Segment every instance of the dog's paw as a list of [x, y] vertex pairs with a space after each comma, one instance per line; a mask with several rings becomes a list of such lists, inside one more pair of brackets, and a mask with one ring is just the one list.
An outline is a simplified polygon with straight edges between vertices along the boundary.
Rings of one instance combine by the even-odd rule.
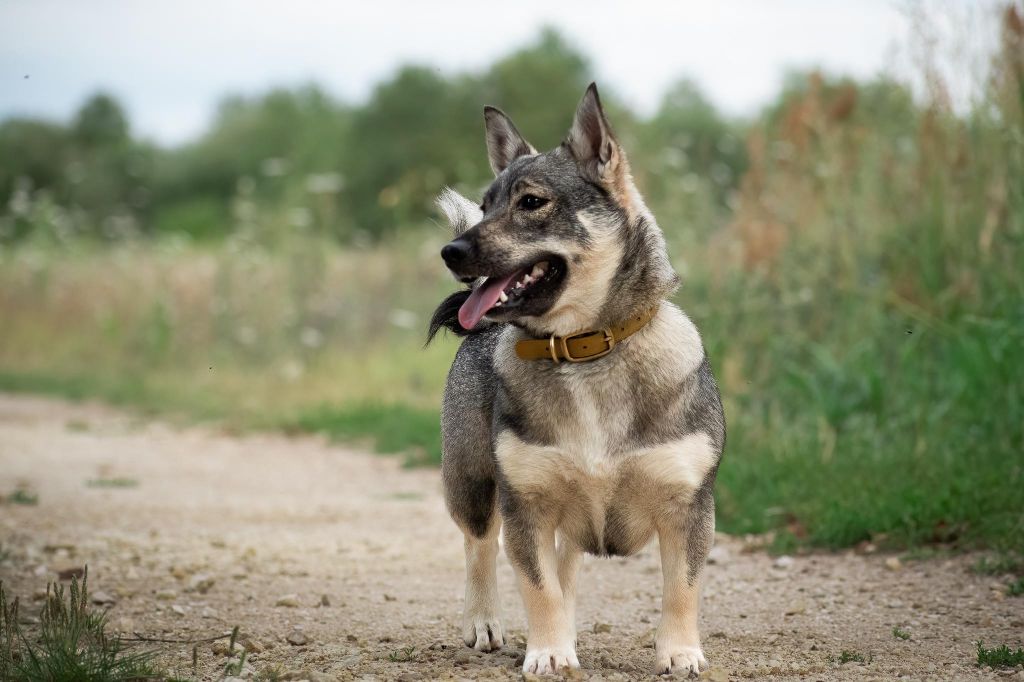
[[572, 646], [530, 648], [528, 647], [522, 669], [524, 673], [533, 673], [538, 675], [553, 674], [572, 668], [579, 668], [580, 665], [576, 654]]
[[665, 675], [676, 673], [688, 673], [692, 677], [698, 676], [700, 672], [708, 667], [707, 661], [700, 646], [677, 645], [671, 646], [659, 647], [656, 653], [656, 674]]
[[488, 617], [484, 616], [467, 618], [464, 625], [464, 641], [466, 645], [478, 651], [487, 652], [499, 650], [505, 645], [500, 620], [495, 616]]

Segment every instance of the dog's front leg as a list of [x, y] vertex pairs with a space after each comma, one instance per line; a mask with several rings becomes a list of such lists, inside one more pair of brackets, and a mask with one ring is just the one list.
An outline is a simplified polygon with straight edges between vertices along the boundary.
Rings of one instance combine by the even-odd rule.
[[467, 577], [463, 626], [464, 642], [478, 651], [486, 652], [501, 649], [504, 644], [504, 640], [500, 621], [496, 569], [496, 560], [498, 549], [498, 536], [500, 524], [499, 515], [495, 514], [484, 536], [479, 538], [468, 532], [465, 535], [466, 568]]
[[516, 572], [527, 615], [529, 633], [523, 671], [538, 674], [554, 673], [569, 668], [579, 668], [579, 663], [575, 650], [574, 633], [568, 618], [564, 596], [559, 578], [559, 565], [555, 544], [554, 528], [535, 525], [522, 518], [505, 520], [505, 547]]
[[656, 640], [656, 674], [687, 672], [694, 676], [708, 666], [699, 640], [698, 621], [701, 580], [705, 560], [713, 540], [714, 530], [714, 508], [709, 489], [698, 492], [685, 517], [678, 522], [669, 522], [659, 528], [659, 542], [664, 582], [663, 613]]
[[580, 568], [583, 562], [583, 553], [563, 537], [559, 537], [557, 544], [558, 575], [563, 597], [567, 619], [569, 623], [574, 644], [578, 645], [576, 615], [576, 606], [577, 580]]

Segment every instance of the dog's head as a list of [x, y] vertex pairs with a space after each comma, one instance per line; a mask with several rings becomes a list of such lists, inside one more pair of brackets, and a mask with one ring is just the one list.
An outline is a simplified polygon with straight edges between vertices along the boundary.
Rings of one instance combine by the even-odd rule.
[[457, 236], [442, 249], [442, 258], [456, 278], [473, 286], [458, 309], [458, 321], [465, 330], [477, 326], [483, 317], [495, 322], [513, 322], [539, 335], [566, 335], [585, 329], [608, 326], [631, 316], [638, 308], [651, 305], [675, 288], [679, 280], [669, 264], [662, 235], [632, 182], [627, 159], [604, 114], [595, 85], [590, 85], [579, 105], [568, 138], [557, 148], [541, 154], [524, 139], [509, 118], [496, 108], [485, 107], [486, 139], [490, 164], [496, 176], [479, 206], [448, 190], [439, 200]]

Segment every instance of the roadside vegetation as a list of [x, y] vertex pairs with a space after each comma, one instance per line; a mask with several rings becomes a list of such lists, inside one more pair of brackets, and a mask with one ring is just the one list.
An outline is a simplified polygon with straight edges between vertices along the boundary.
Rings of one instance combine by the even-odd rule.
[[[653, 116], [642, 119], [608, 97], [640, 186], [659, 218], [684, 283], [675, 299], [699, 325], [723, 392], [730, 437], [718, 484], [718, 528], [729, 533], [775, 532], [780, 546], [923, 545], [1024, 552], [1024, 202], [1024, 14], [1005, 8], [983, 82], [968, 110], [955, 109], [925, 50], [926, 93], [916, 96], [896, 80], [853, 81], [818, 73], [794, 74], [774, 103], [751, 121], [732, 121], [717, 112], [691, 83], [678, 83]], [[412, 464], [438, 462], [438, 404], [456, 342], [448, 338], [423, 349], [424, 327], [434, 305], [453, 287], [437, 256], [447, 232], [432, 216], [429, 199], [446, 183], [476, 196], [487, 179], [480, 106], [499, 103], [538, 146], [555, 145], [591, 75], [587, 60], [552, 32], [484, 72], [444, 78], [427, 69], [404, 68], [359, 107], [334, 102], [313, 88], [227, 101], [209, 133], [184, 148], [160, 151], [134, 139], [115, 101], [93, 99], [70, 125], [8, 120], [0, 133], [0, 389], [104, 400], [148, 412], [219, 421], [235, 427], [318, 432], [404, 454]]]

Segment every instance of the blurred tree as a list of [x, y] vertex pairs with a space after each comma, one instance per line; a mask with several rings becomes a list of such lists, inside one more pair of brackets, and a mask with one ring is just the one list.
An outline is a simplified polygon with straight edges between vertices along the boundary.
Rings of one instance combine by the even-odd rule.
[[72, 134], [77, 144], [84, 148], [115, 147], [127, 142], [129, 138], [129, 127], [127, 118], [121, 106], [110, 94], [98, 93], [87, 100], [78, 112], [72, 125]]
[[342, 172], [346, 180], [344, 199], [356, 229], [375, 235], [391, 232], [400, 226], [423, 219], [432, 212], [431, 203], [441, 185], [462, 182], [479, 182], [485, 175], [486, 162], [482, 146], [482, 117], [472, 95], [477, 88], [472, 78], [459, 78], [449, 81], [432, 69], [421, 67], [402, 68], [391, 80], [377, 87], [366, 105], [353, 115], [352, 134], [341, 158]]
[[187, 231], [194, 236], [212, 236], [230, 231], [229, 207], [239, 181], [243, 178], [259, 182], [259, 196], [263, 202], [305, 202], [304, 188], [309, 176], [334, 171], [339, 167], [348, 132], [349, 110], [314, 85], [291, 89], [278, 89], [258, 97], [229, 97], [222, 102], [210, 130], [194, 143], [165, 154], [155, 180], [156, 224], [161, 231], [178, 229], [179, 221], [188, 223]]

